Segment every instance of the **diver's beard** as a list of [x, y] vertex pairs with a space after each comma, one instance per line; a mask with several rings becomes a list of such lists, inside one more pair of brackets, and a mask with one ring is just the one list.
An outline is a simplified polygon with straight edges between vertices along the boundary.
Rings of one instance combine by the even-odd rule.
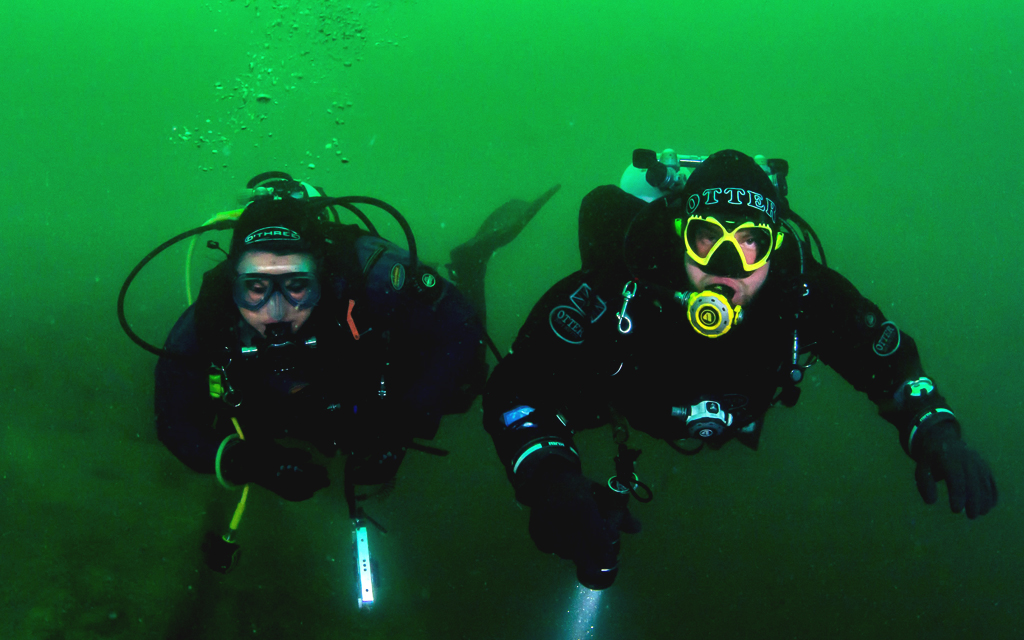
[[[741, 277], [720, 275], [708, 272], [693, 263], [688, 263], [686, 267], [688, 281], [693, 291], [699, 292], [708, 291], [714, 291], [725, 294], [720, 288], [728, 289], [731, 293], [728, 298], [732, 305], [746, 307], [752, 304], [769, 279], [770, 271], [766, 272], [761, 269], [749, 272], [744, 272]], [[753, 281], [747, 279], [757, 276]]]
[[706, 270], [706, 267], [699, 267], [701, 272], [709, 276], [721, 278], [727, 278], [735, 280], [744, 280], [750, 277], [756, 271], [731, 271], [727, 272], [711, 271]]

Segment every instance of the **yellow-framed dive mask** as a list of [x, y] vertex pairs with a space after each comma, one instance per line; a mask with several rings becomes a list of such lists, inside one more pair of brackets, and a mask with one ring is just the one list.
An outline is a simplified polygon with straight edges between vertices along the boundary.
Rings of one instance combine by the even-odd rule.
[[770, 225], [746, 220], [738, 224], [721, 222], [713, 216], [693, 215], [685, 219], [675, 218], [675, 232], [683, 239], [687, 255], [704, 270], [715, 275], [730, 276], [744, 276], [764, 266], [769, 260], [773, 251], [781, 245], [783, 234], [773, 230]]

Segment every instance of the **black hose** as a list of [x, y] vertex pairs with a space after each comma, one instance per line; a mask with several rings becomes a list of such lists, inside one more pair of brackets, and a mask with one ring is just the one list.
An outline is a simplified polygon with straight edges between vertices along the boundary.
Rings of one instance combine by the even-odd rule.
[[[362, 211], [355, 207], [353, 203], [368, 204], [375, 206], [389, 213], [398, 223], [406, 237], [410, 259], [410, 268], [416, 269], [419, 263], [415, 239], [410, 226], [402, 214], [390, 204], [375, 198], [363, 196], [348, 196], [346, 197], [330, 198], [317, 202], [328, 208], [335, 205], [345, 207], [357, 215], [373, 235], [379, 236], [375, 228]], [[499, 362], [502, 360], [503, 356], [488, 333], [484, 331], [484, 341]]]
[[827, 262], [822, 243], [814, 230], [804, 219], [791, 209], [788, 209], [786, 215], [797, 223], [800, 229], [813, 240], [819, 252], [822, 266], [827, 266]]
[[289, 173], [278, 171], [269, 171], [267, 172], [261, 173], [249, 180], [246, 186], [249, 189], [253, 189], [261, 183], [271, 179], [287, 181], [291, 183], [296, 183]]
[[496, 358], [498, 362], [502, 361], [503, 357], [497, 347], [493, 340], [487, 332], [488, 331], [484, 330], [483, 335], [484, 341]]
[[642, 503], [647, 503], [653, 500], [653, 492], [648, 485], [634, 478], [631, 484], [628, 485], [629, 493], [637, 500]]
[[364, 196], [346, 196], [348, 197], [330, 198], [312, 201], [325, 207], [333, 205], [344, 206], [352, 210], [348, 205], [353, 203], [373, 205], [389, 213], [398, 223], [406, 237], [410, 259], [410, 268], [418, 267], [418, 256], [415, 239], [409, 224], [402, 214], [390, 204], [375, 198]]
[[130, 273], [124, 282], [119, 293], [117, 304], [117, 310], [118, 318], [122, 328], [131, 340], [147, 351], [161, 357], [184, 359], [193, 359], [193, 357], [172, 352], [155, 346], [147, 342], [135, 333], [128, 324], [124, 311], [124, 304], [127, 292], [138, 273], [152, 260], [166, 249], [187, 238], [207, 232], [232, 228], [236, 222], [232, 220], [226, 220], [207, 225], [200, 226], [177, 235], [160, 245], [144, 257]]
[[[366, 215], [366, 214], [352, 204], [346, 203], [337, 203], [337, 205], [347, 209], [359, 218], [359, 219], [366, 227], [370, 234], [376, 237], [380, 237], [380, 235], [376, 228]], [[332, 205], [327, 205], [335, 214], [335, 222], [340, 223], [340, 218], [334, 210]]]

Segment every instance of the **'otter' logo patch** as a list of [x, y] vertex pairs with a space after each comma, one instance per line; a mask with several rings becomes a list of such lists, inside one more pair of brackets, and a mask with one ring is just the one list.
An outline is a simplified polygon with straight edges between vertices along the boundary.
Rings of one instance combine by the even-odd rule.
[[583, 314], [575, 308], [565, 305], [560, 305], [551, 310], [549, 314], [549, 324], [555, 335], [564, 341], [573, 344], [582, 344], [583, 340]]
[[886, 357], [891, 355], [900, 347], [900, 332], [897, 326], [891, 321], [886, 321], [881, 325], [882, 329], [882, 333], [872, 346], [873, 350], [879, 357]]

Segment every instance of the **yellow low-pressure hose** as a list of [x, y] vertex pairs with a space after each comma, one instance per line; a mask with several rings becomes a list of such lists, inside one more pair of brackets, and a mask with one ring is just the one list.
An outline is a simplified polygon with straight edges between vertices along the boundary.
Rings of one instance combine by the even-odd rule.
[[[243, 488], [240, 500], [235, 510], [229, 526], [229, 533], [224, 537], [226, 541], [231, 541], [232, 535], [237, 529], [245, 509], [246, 502], [249, 489], [249, 484], [245, 484]], [[235, 428], [240, 440], [245, 440], [244, 435], [241, 429], [237, 418], [231, 417], [232, 423]]]

